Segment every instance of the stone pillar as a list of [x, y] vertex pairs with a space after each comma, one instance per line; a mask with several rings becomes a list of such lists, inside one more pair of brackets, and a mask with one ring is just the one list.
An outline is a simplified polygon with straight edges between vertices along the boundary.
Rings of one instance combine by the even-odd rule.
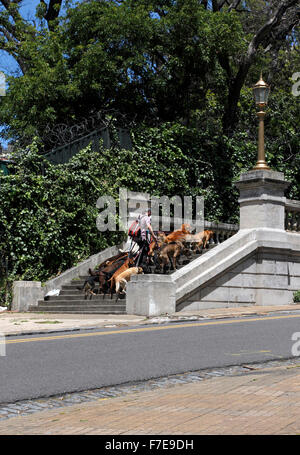
[[166, 313], [171, 314], [176, 311], [176, 301], [175, 294], [176, 290], [174, 284], [170, 275], [164, 275], [140, 274], [132, 277], [131, 281], [126, 286], [127, 291], [126, 300], [126, 310], [127, 314], [143, 315], [152, 317], [153, 316], [158, 316]]
[[239, 181], [235, 183], [240, 192], [240, 196], [239, 200], [240, 206], [240, 229], [244, 229], [267, 228], [285, 230], [285, 205], [286, 199], [284, 195], [285, 190], [289, 187], [290, 183], [284, 179], [284, 174], [280, 172], [264, 170], [252, 170], [242, 174]]
[[20, 312], [26, 312], [30, 305], [37, 305], [39, 299], [43, 299], [44, 295], [43, 289], [41, 286], [41, 282], [29, 281], [13, 281], [13, 293], [12, 310]]

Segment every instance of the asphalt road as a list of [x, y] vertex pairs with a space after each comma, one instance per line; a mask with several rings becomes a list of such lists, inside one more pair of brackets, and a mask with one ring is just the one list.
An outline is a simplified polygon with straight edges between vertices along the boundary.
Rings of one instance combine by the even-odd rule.
[[296, 332], [300, 332], [300, 315], [289, 315], [239, 318], [188, 323], [176, 323], [151, 326], [143, 326], [113, 329], [106, 328], [92, 331], [68, 332], [59, 334], [11, 337], [6, 338], [6, 356], [0, 357], [0, 403], [11, 403], [19, 400], [46, 397], [62, 393], [79, 391], [159, 377], [207, 368], [246, 364], [276, 359], [285, 359], [293, 357], [291, 350], [294, 343], [291, 336]]

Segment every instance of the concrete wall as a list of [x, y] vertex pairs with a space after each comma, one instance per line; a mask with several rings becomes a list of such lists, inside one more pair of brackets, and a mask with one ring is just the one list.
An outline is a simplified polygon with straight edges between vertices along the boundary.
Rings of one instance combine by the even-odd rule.
[[240, 203], [240, 229], [262, 228], [285, 229], [285, 207], [286, 199], [284, 195], [285, 190], [289, 187], [290, 183], [285, 181], [283, 173], [273, 171], [259, 170], [247, 172], [241, 175], [240, 180], [235, 183], [240, 192], [239, 205]]
[[293, 301], [293, 292], [300, 289], [300, 252], [296, 255], [287, 250], [273, 250], [271, 253], [269, 249], [261, 247], [253, 253], [218, 276], [214, 279], [204, 285], [199, 287], [195, 292], [177, 306], [177, 311], [184, 309], [194, 310], [206, 308], [229, 307], [255, 305], [278, 305], [291, 304]]
[[[229, 307], [245, 305], [278, 305], [291, 304], [293, 300], [293, 292], [299, 289], [300, 281], [300, 235], [276, 229], [259, 228], [250, 230], [240, 230], [238, 234], [212, 250], [208, 258], [208, 253], [190, 265], [191, 270], [186, 272], [183, 268], [174, 274], [174, 282], [177, 286], [176, 296], [177, 310], [185, 308], [194, 309], [206, 308]], [[193, 276], [192, 280], [188, 279], [188, 273]]]
[[240, 230], [237, 234], [214, 248], [171, 275], [137, 275], [127, 286], [127, 297], [126, 304], [128, 313], [152, 316], [183, 310], [192, 310], [210, 308], [258, 305], [278, 305], [291, 304], [293, 300], [293, 292], [300, 289], [300, 233], [290, 233], [276, 229], [261, 228], [261, 229]]

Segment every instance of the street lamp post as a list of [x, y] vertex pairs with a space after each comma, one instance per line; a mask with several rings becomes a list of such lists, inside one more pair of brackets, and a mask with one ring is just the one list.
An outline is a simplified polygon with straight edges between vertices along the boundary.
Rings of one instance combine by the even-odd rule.
[[253, 170], [270, 170], [270, 168], [267, 164], [265, 160], [264, 135], [264, 121], [265, 113], [264, 109], [267, 105], [268, 97], [270, 92], [270, 88], [263, 80], [261, 75], [259, 80], [253, 87], [253, 92], [256, 105], [259, 109], [257, 113], [259, 120], [258, 145], [258, 157], [256, 165], [253, 168]]

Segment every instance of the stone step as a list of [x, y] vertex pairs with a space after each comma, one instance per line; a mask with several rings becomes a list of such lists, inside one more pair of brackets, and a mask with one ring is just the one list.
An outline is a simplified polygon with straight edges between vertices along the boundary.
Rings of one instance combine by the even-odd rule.
[[[91, 301], [88, 297], [88, 299], [81, 298], [76, 300], [72, 299], [50, 300], [46, 301], [44, 300], [40, 300], [38, 301], [38, 305], [57, 305], [55, 306], [64, 305], [77, 305], [91, 303], [99, 306], [100, 305], [113, 304], [116, 300], [116, 294], [114, 294], [111, 299], [109, 295], [104, 298], [98, 299], [96, 299], [94, 295]], [[118, 304], [121, 304], [126, 305], [126, 300], [124, 297], [120, 296], [118, 300]]]
[[53, 307], [51, 306], [47, 307], [33, 306], [29, 306], [29, 312], [38, 312], [58, 314], [60, 313], [65, 314], [126, 314], [126, 307], [105, 307], [105, 308], [98, 306], [71, 306], [67, 307], [63, 306], [59, 307]]
[[[45, 300], [40, 300], [39, 302], [45, 301], [46, 302], [67, 301], [72, 301], [87, 300], [85, 299], [84, 298], [84, 294], [78, 291], [78, 294], [74, 295], [65, 294], [57, 296], [51, 296]], [[110, 294], [96, 294], [94, 297], [93, 295], [91, 300], [95, 301], [94, 300], [102, 302], [107, 300], [108, 297], [110, 300]], [[124, 296], [120, 294], [119, 300], [124, 300]], [[114, 297], [117, 294], [113, 294]], [[89, 301], [89, 297], [88, 295], [88, 299]]]
[[[85, 292], [77, 290], [76, 289], [72, 290], [65, 290], [61, 289], [60, 292], [59, 297], [62, 296], [83, 296]], [[48, 297], [51, 298], [52, 300], [52, 297]]]
[[126, 312], [126, 306], [124, 305], [113, 304], [109, 305], [98, 305], [86, 304], [86, 302], [79, 305], [43, 305], [41, 304], [36, 307], [37, 306], [31, 307], [33, 312], [34, 311], [41, 311], [46, 312], [51, 310], [60, 311], [64, 310], [69, 311], [78, 310], [88, 310], [86, 309], [93, 310], [105, 311], [108, 313], [116, 311], [122, 311]]
[[69, 311], [72, 310], [83, 310], [88, 309], [108, 311], [108, 312], [113, 311], [126, 311], [126, 304], [123, 299], [122, 301], [108, 300], [100, 303], [92, 301], [81, 300], [75, 302], [69, 301], [51, 302], [39, 301], [38, 306], [31, 306], [31, 311], [39, 311], [58, 310], [64, 309]]
[[[60, 292], [61, 293], [62, 291], [66, 292], [70, 291], [71, 293], [75, 292], [76, 294], [78, 293], [82, 293], [84, 292], [83, 289], [77, 289], [77, 287], [82, 288], [84, 283], [83, 281], [82, 283], [75, 286], [69, 283], [66, 284], [62, 286], [62, 288]], [[95, 289], [97, 290], [99, 286], [99, 283], [95, 283]]]
[[68, 284], [62, 285], [62, 290], [77, 290], [77, 286], [78, 287], [82, 286], [84, 282], [80, 283], [82, 282], [69, 282]]
[[[82, 296], [80, 297], [84, 298], [84, 291], [80, 290], [73, 289], [69, 290], [61, 290], [59, 296], [57, 297], [66, 296]], [[103, 293], [99, 294], [95, 294], [97, 295], [92, 297], [95, 297], [97, 296], [103, 298]], [[51, 299], [57, 296], [49, 296], [48, 299]], [[96, 287], [96, 292], [98, 289], [98, 287]], [[107, 292], [106, 296], [108, 294]]]

